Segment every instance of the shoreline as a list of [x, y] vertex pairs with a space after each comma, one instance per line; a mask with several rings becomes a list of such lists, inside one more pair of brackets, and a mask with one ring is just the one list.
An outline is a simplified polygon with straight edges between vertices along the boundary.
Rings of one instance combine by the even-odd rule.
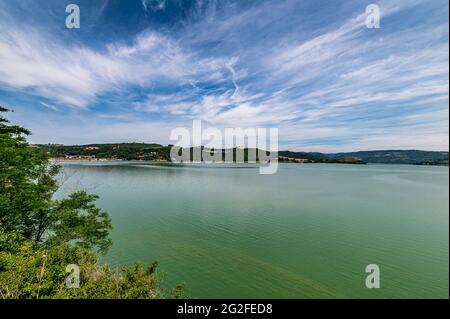
[[[170, 161], [164, 160], [149, 160], [135, 159], [131, 160], [119, 159], [76, 159], [54, 158], [50, 158], [49, 161], [51, 163], [77, 163], [81, 162], [86, 163], [91, 163], [124, 162], [138, 162], [161, 163], [178, 165], [189, 164], [205, 164], [205, 162], [197, 163], [188, 162], [182, 163], [174, 163]], [[299, 161], [278, 161], [278, 163], [283, 164], [337, 164], [344, 165], [342, 164], [353, 165], [364, 165], [395, 165], [418, 166], [424, 166], [433, 167], [437, 166], [442, 167], [449, 167], [449, 165], [439, 164], [425, 164], [383, 163], [364, 163], [338, 162], [321, 162]], [[212, 164], [218, 165], [223, 164], [260, 164], [258, 163], [238, 163], [216, 162]]]

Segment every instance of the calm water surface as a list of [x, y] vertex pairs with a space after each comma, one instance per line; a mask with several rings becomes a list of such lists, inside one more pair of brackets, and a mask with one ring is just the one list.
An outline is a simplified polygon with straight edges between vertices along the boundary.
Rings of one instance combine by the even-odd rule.
[[[256, 168], [211, 168], [159, 166], [140, 163], [72, 163], [63, 165], [67, 178], [60, 195], [66, 194], [76, 189], [84, 189], [100, 196], [98, 205], [110, 213], [114, 228], [112, 232], [113, 247], [103, 260], [115, 265], [130, 264], [137, 260], [144, 261], [159, 260], [159, 270], [165, 273], [165, 283], [171, 286], [181, 282], [185, 282], [188, 297], [316, 298], [351, 297], [373, 298], [388, 297], [410, 298], [423, 297], [449, 297], [449, 171], [448, 167], [431, 167], [392, 165], [281, 164], [276, 175], [259, 175]], [[381, 289], [367, 289], [365, 285], [365, 267], [369, 264], [378, 264], [381, 270]]]

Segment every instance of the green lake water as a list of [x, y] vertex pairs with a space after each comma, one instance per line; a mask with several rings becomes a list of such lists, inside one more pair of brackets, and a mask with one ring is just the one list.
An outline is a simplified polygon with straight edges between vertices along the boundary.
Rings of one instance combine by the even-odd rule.
[[[187, 297], [198, 298], [449, 298], [449, 167], [432, 167], [397, 165], [282, 164], [275, 175], [259, 175], [257, 168], [193, 167], [176, 167], [130, 163], [64, 163], [65, 180], [60, 196], [77, 189], [83, 189], [99, 195], [98, 205], [109, 212], [114, 226], [112, 233], [113, 246], [102, 261], [117, 265], [132, 264], [137, 260], [145, 262], [157, 260], [167, 286], [185, 282]], [[380, 289], [370, 289], [365, 287], [365, 266], [376, 263], [380, 268]]]

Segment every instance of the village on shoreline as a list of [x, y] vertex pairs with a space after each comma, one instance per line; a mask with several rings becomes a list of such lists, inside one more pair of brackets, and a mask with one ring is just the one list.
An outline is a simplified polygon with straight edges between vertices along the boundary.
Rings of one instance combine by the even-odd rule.
[[[49, 156], [52, 162], [94, 162], [127, 161], [140, 161], [163, 162], [168, 163], [172, 162], [171, 153], [172, 145], [164, 146], [160, 144], [136, 143], [119, 143], [115, 144], [66, 145], [58, 144], [36, 144], [32, 147], [38, 147], [43, 149]], [[375, 150], [369, 151], [334, 153], [279, 151], [277, 155], [278, 162], [283, 163], [297, 163], [301, 164], [314, 163], [362, 164], [372, 163], [385, 164], [441, 165], [448, 166], [448, 151], [395, 150]], [[242, 148], [238, 148], [223, 150], [215, 150], [207, 149], [202, 146], [200, 152], [207, 153], [222, 152], [223, 156], [222, 159], [226, 160], [225, 153], [233, 152], [233, 162], [239, 162], [236, 155], [239, 150], [244, 153], [244, 162], [249, 162], [250, 155], [250, 151], [264, 152], [263, 150]], [[193, 152], [200, 149], [198, 148], [183, 149], [191, 152], [191, 157]]]

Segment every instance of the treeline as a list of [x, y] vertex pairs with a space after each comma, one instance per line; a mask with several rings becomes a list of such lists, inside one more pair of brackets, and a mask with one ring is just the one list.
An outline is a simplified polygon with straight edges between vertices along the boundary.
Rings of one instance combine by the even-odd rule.
[[[47, 153], [51, 158], [68, 159], [105, 159], [109, 160], [113, 159], [124, 160], [172, 161], [171, 154], [172, 145], [164, 146], [158, 144], [136, 143], [121, 143], [119, 144], [100, 144], [78, 145], [64, 145], [54, 144], [36, 145]], [[276, 156], [265, 150], [251, 148], [209, 149], [202, 147], [178, 148], [178, 153], [183, 155], [183, 161], [188, 162], [196, 159], [200, 156], [204, 161], [207, 155], [223, 161], [242, 162], [258, 162], [262, 160], [272, 159]], [[364, 164], [364, 161], [352, 158], [332, 159], [321, 153], [310, 153], [283, 151], [278, 153], [280, 162], [298, 162], [297, 159], [302, 159], [302, 162], [317, 163], [349, 163]]]
[[9, 110], [0, 107], [0, 298], [162, 298], [182, 296], [184, 286], [180, 285], [171, 290], [166, 290], [162, 284], [162, 279], [157, 271], [157, 262], [151, 262], [146, 265], [138, 263], [131, 267], [113, 268], [106, 264], [98, 264], [97, 255], [106, 253], [112, 244], [109, 234], [112, 224], [108, 213], [95, 205], [97, 196], [81, 191], [73, 193], [66, 198], [55, 200], [53, 196], [59, 186], [55, 178], [61, 167], [49, 163], [49, 154], [41, 148], [30, 146], [26, 140], [29, 131], [21, 127], [10, 124], [1, 114]]
[[334, 153], [302, 152], [280, 151], [278, 156], [293, 159], [303, 159], [307, 162], [324, 163], [355, 163], [359, 164], [366, 163], [391, 164], [402, 164], [425, 165], [448, 165], [449, 155], [448, 151], [432, 151], [410, 150], [378, 150], [374, 151], [366, 151], [352, 152]]
[[[278, 151], [278, 161], [283, 162], [324, 163], [344, 163], [359, 164], [372, 163], [395, 164], [438, 165], [448, 165], [449, 155], [447, 151], [393, 150], [378, 150], [374, 151], [368, 151], [333, 153], [308, 152]], [[171, 145], [165, 146], [159, 144], [137, 143], [123, 143], [119, 144], [100, 144], [78, 145], [59, 145], [55, 144], [37, 145], [50, 155], [50, 157], [62, 158], [81, 157], [91, 157], [95, 159], [149, 160], [170, 161]], [[184, 149], [185, 152], [191, 156], [186, 160], [192, 160], [196, 151], [201, 150], [202, 156], [208, 153], [221, 153], [222, 160], [233, 158], [235, 162], [237, 157], [237, 152], [243, 152], [245, 163], [249, 160], [249, 154], [256, 154], [256, 161], [259, 161], [262, 153], [266, 159], [270, 153], [259, 149], [238, 148], [228, 149], [207, 149], [203, 146]], [[250, 159], [254, 159], [251, 155]]]
[[342, 153], [328, 154], [329, 158], [339, 159], [351, 157], [360, 159], [369, 163], [398, 164], [430, 165], [448, 165], [449, 157], [449, 151], [433, 151], [411, 150], [376, 150], [374, 151], [365, 151]]
[[331, 163], [354, 164], [366, 164], [366, 162], [359, 158], [352, 157], [332, 158], [325, 154], [317, 152], [299, 152], [283, 151], [278, 152], [280, 162], [290, 162], [313, 163]]
[[63, 145], [53, 144], [37, 145], [50, 155], [50, 157], [57, 158], [84, 157], [90, 157], [98, 159], [111, 159], [134, 160], [170, 160], [170, 147], [157, 144], [135, 143], [119, 143], [117, 144], [100, 144], [78, 145]]

